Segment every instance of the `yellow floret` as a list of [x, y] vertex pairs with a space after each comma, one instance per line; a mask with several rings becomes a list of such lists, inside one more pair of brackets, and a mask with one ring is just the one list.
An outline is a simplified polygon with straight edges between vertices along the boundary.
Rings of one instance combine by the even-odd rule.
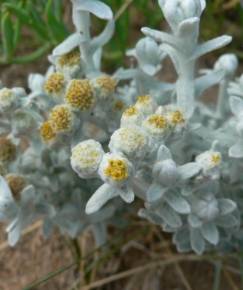
[[117, 111], [122, 111], [125, 107], [124, 101], [123, 103], [121, 100], [119, 100], [115, 102], [113, 109]]
[[44, 87], [46, 92], [49, 94], [51, 94], [56, 93], [56, 94], [61, 92], [62, 91], [64, 87], [65, 81], [63, 74], [59, 73], [54, 73], [52, 74], [51, 74], [45, 83]]
[[20, 200], [20, 194], [22, 191], [26, 186], [26, 182], [25, 178], [19, 175], [13, 174], [9, 174], [5, 177], [13, 196], [16, 200]]
[[156, 128], [161, 129], [165, 129], [168, 125], [166, 118], [161, 115], [159, 115], [153, 114], [155, 115], [151, 115], [148, 119], [148, 123], [152, 125]]
[[72, 127], [72, 114], [68, 106], [64, 105], [59, 105], [55, 107], [54, 107], [51, 112], [50, 115], [49, 120], [54, 132], [69, 131]]
[[67, 103], [68, 104], [74, 109], [78, 109], [82, 111], [88, 110], [93, 106], [94, 102], [94, 97], [91, 85], [90, 84], [89, 80], [71, 80], [70, 84], [66, 93], [65, 99]]
[[44, 142], [49, 142], [55, 139], [56, 138], [56, 134], [53, 128], [51, 123], [49, 122], [51, 121], [47, 121], [43, 123], [40, 128], [40, 134]]
[[137, 115], [138, 114], [138, 110], [133, 106], [130, 107], [124, 111], [124, 115], [129, 117], [132, 116]]
[[183, 115], [182, 112], [181, 112], [177, 110], [177, 111], [171, 113], [171, 121], [173, 125], [177, 125], [185, 123], [185, 120]]
[[122, 181], [128, 178], [128, 167], [125, 161], [121, 160], [109, 160], [109, 163], [104, 172], [105, 175], [111, 178], [115, 181]]
[[151, 100], [151, 96], [149, 95], [145, 95], [143, 96], [139, 96], [137, 99], [137, 103], [140, 104], [145, 104], [150, 102]]
[[80, 64], [80, 51], [77, 49], [75, 49], [70, 52], [61, 56], [58, 61], [58, 62], [61, 67], [68, 66], [72, 66]]
[[16, 146], [8, 139], [3, 137], [1, 138], [0, 139], [0, 161], [3, 162], [8, 162], [13, 161], [16, 157]]
[[211, 158], [211, 162], [214, 163], [212, 164], [216, 166], [220, 164], [221, 160], [221, 155], [218, 153], [214, 153], [216, 154], [212, 154]]
[[116, 88], [117, 83], [116, 80], [115, 80], [109, 76], [102, 76], [96, 79], [96, 83], [108, 94], [114, 93], [114, 92]]

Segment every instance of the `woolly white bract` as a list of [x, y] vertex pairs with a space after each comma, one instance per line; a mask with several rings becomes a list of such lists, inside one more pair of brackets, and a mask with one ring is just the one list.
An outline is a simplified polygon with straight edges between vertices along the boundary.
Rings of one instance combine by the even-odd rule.
[[[23, 230], [36, 219], [43, 219], [44, 236], [50, 235], [53, 227], [58, 226], [62, 232], [74, 237], [91, 227], [99, 245], [105, 242], [107, 225], [126, 217], [126, 212], [134, 209], [133, 203], [138, 199], [144, 200], [144, 206], [137, 214], [172, 234], [178, 251], [193, 251], [200, 254], [215, 247], [220, 251], [237, 249], [243, 240], [241, 225], [242, 206], [241, 195], [243, 178], [241, 173], [243, 153], [243, 77], [232, 82], [238, 65], [237, 59], [232, 53], [220, 57], [212, 70], [202, 70], [200, 76], [196, 74], [196, 60], [203, 55], [228, 44], [231, 40], [231, 36], [222, 36], [204, 43], [198, 43], [200, 18], [206, 5], [205, 0], [158, 0], [159, 4], [171, 29], [171, 34], [147, 28], [141, 28], [145, 35], [127, 55], [136, 59], [137, 65], [131, 68], [120, 68], [111, 76], [101, 71], [102, 48], [113, 35], [115, 25], [111, 9], [99, 0], [73, 0], [73, 22], [77, 30], [57, 47], [49, 57], [51, 65], [45, 76], [34, 74], [29, 77], [29, 95], [21, 88], [0, 88], [1, 131], [0, 142], [0, 218], [9, 222], [7, 229], [10, 244], [15, 246]], [[160, 82], [156, 75], [160, 72], [165, 57], [170, 57], [179, 76], [175, 83]], [[219, 84], [219, 97], [214, 105], [201, 102], [200, 97], [207, 88]], [[92, 38], [90, 32], [91, 14], [108, 22], [102, 34]]]

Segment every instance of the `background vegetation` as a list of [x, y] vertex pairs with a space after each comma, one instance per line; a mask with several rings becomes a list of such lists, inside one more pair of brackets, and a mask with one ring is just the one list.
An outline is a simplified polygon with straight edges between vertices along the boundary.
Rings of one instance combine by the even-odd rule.
[[[69, 0], [1, 0], [0, 15], [1, 30], [0, 37], [0, 64], [21, 63], [33, 62], [42, 56], [48, 54], [52, 48], [62, 41], [72, 30], [70, 18], [70, 5]], [[154, 27], [163, 26], [162, 15], [161, 11], [158, 7], [156, 0], [103, 0], [112, 7], [117, 19], [116, 32], [114, 37], [110, 44], [106, 45], [105, 58], [111, 65], [122, 63], [126, 48], [133, 46], [140, 35], [139, 30], [144, 25]], [[243, 53], [241, 52], [243, 36], [243, 9], [240, 8], [240, 0], [208, 0], [207, 10], [203, 17], [202, 30], [202, 38], [207, 39], [226, 32], [234, 36], [234, 41], [231, 48], [239, 57], [243, 57]], [[104, 23], [97, 21], [95, 27], [97, 32], [103, 27]]]

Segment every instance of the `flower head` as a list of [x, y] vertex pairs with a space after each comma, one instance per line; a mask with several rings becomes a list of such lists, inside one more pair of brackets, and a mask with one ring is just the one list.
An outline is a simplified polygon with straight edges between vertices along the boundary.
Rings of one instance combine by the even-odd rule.
[[115, 131], [111, 137], [109, 147], [110, 148], [112, 152], [120, 152], [127, 156], [130, 159], [135, 159], [144, 157], [148, 150], [148, 140], [146, 134], [143, 130], [136, 126], [131, 126], [133, 127], [123, 127]]
[[110, 97], [114, 94], [116, 88], [117, 82], [116, 80], [111, 77], [107, 75], [103, 75], [93, 80], [92, 83], [93, 88], [98, 99], [106, 99]]
[[47, 143], [51, 142], [55, 140], [57, 135], [56, 134], [55, 130], [54, 130], [51, 122], [50, 121], [46, 121], [43, 123], [42, 124], [40, 128], [40, 135], [43, 141]]
[[158, 114], [153, 114], [149, 116], [148, 116], [143, 123], [143, 127], [148, 133], [150, 135], [153, 137], [158, 138], [164, 137], [167, 131], [168, 131], [169, 125], [167, 120], [165, 116]]
[[121, 127], [124, 127], [134, 125], [140, 125], [143, 119], [143, 117], [142, 115], [135, 106], [131, 106], [125, 110], [122, 115], [121, 120]]
[[13, 142], [9, 139], [4, 137], [1, 137], [0, 140], [0, 162], [6, 163], [4, 162], [10, 162], [14, 160], [15, 160], [17, 151], [16, 145], [12, 143]]
[[21, 197], [20, 196], [22, 191], [26, 186], [27, 185], [26, 180], [23, 176], [15, 174], [7, 174], [5, 177], [6, 180], [10, 189], [15, 200], [20, 200]]
[[210, 172], [211, 172], [218, 169], [221, 163], [222, 159], [220, 152], [210, 150], [201, 154], [196, 157], [196, 162], [200, 165], [202, 169], [204, 174], [210, 174]]
[[129, 161], [129, 160], [122, 156], [122, 155], [110, 153], [106, 153], [108, 154], [105, 154], [100, 165], [99, 170], [99, 174], [104, 181], [113, 185], [121, 185], [126, 183], [131, 176], [133, 169], [132, 165]]
[[69, 84], [66, 92], [65, 99], [66, 103], [70, 105], [72, 109], [84, 111], [90, 110], [93, 106], [95, 102], [95, 100], [91, 85], [89, 80], [71, 80]]
[[47, 79], [44, 86], [46, 92], [49, 94], [56, 96], [60, 96], [62, 93], [64, 89], [65, 85], [65, 79], [63, 74], [56, 72], [57, 73], [52, 73]]
[[145, 96], [140, 96], [138, 97], [134, 107], [141, 113], [145, 115], [148, 115], [153, 113], [155, 109], [156, 105], [156, 104], [153, 99], [150, 95], [143, 95]]
[[77, 49], [73, 49], [73, 50], [59, 57], [58, 62], [58, 66], [62, 68], [66, 66], [68, 67], [72, 67], [80, 64], [81, 59], [80, 56], [80, 51]]
[[83, 142], [82, 142], [77, 145], [73, 148], [72, 147], [71, 163], [73, 170], [82, 178], [87, 178], [94, 177], [96, 174], [102, 158], [104, 153], [101, 144], [93, 140], [88, 140]]
[[7, 88], [2, 88], [4, 89], [0, 89], [0, 109], [3, 110], [9, 109], [12, 106], [16, 99], [16, 96], [12, 90]]
[[69, 106], [65, 105], [58, 105], [54, 107], [50, 113], [49, 119], [49, 123], [44, 125], [47, 127], [50, 134], [50, 128], [49, 124], [50, 124], [54, 131], [55, 132], [61, 132], [70, 131], [72, 127], [73, 123], [73, 116]]

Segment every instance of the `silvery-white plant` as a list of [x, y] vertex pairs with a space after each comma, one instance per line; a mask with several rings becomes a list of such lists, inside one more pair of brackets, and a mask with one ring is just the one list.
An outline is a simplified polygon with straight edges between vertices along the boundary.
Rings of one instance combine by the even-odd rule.
[[[240, 197], [243, 179], [241, 175], [243, 151], [243, 122], [242, 77], [233, 82], [239, 61], [234, 54], [222, 55], [211, 70], [200, 70], [201, 75], [197, 76], [196, 65], [197, 59], [205, 54], [229, 44], [231, 36], [224, 36], [199, 44], [200, 19], [206, 7], [205, 0], [159, 0], [158, 3], [171, 29], [171, 34], [149, 28], [141, 28], [144, 35], [133, 49], [128, 50], [127, 55], [136, 59], [136, 65], [126, 68], [117, 68], [113, 75], [106, 74], [101, 70], [102, 49], [112, 36], [116, 26], [111, 9], [99, 0], [72, 0], [73, 9], [72, 14], [76, 31], [54, 49], [49, 58], [51, 64], [45, 75], [31, 74], [28, 80], [30, 94], [20, 88], [7, 89], [1, 85], [0, 92], [1, 135], [0, 140], [0, 219], [9, 222], [7, 229], [10, 245], [16, 245], [25, 227], [37, 220], [42, 219], [44, 236], [48, 237], [56, 226], [63, 233], [75, 238], [87, 229], [92, 229], [98, 246], [103, 244], [107, 237], [107, 225], [114, 224], [126, 219], [126, 212], [134, 209], [133, 205], [139, 198], [144, 204], [137, 214], [152, 223], [159, 225], [163, 231], [170, 232], [178, 251], [187, 252], [192, 250], [199, 254], [211, 250], [225, 251], [229, 246], [235, 250], [242, 241], [241, 220], [243, 205]], [[160, 82], [159, 77], [165, 57], [170, 57], [179, 77], [175, 83]], [[203, 103], [200, 98], [204, 91], [215, 84], [219, 84], [219, 95], [214, 104]], [[104, 31], [96, 37], [91, 36], [91, 14], [108, 22]]]

